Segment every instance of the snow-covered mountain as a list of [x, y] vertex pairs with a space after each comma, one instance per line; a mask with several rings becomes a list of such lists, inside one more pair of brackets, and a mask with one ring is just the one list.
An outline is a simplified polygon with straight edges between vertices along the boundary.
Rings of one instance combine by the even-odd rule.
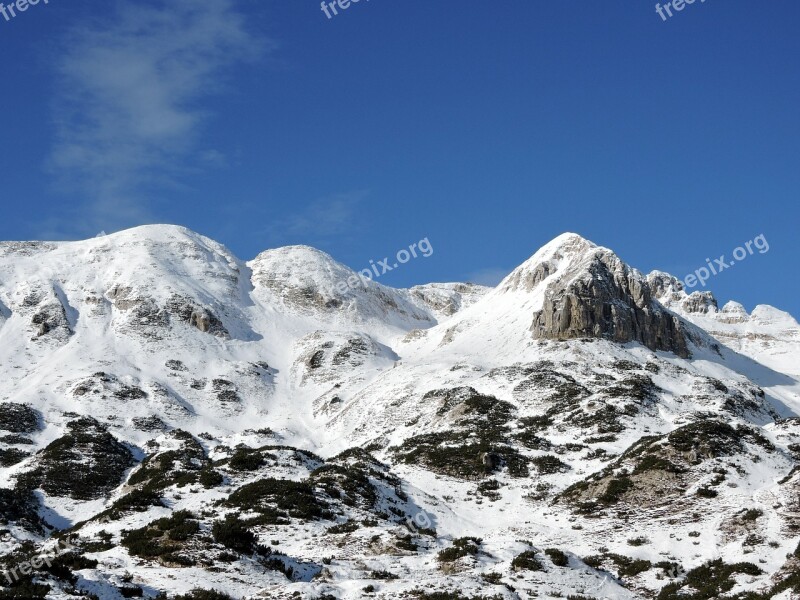
[[613, 253], [572, 233], [547, 244], [493, 289], [470, 284], [430, 284], [401, 291], [364, 279], [320, 250], [301, 246], [272, 249], [245, 263], [215, 241], [175, 226], [146, 226], [82, 242], [0, 242], [0, 528], [1, 597], [158, 596], [216, 597], [191, 590], [212, 589], [236, 598], [748, 598], [800, 598], [800, 326], [791, 315], [763, 305], [750, 314], [733, 302], [720, 309], [711, 293], [686, 293], [678, 279], [659, 271], [644, 276]]

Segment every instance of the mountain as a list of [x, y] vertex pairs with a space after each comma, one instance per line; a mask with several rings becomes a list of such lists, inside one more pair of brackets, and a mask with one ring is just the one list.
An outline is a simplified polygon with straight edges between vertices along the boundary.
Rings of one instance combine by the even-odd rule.
[[661, 271], [643, 275], [612, 252], [574, 234], [564, 234], [544, 246], [493, 289], [459, 282], [394, 289], [369, 280], [319, 250], [304, 246], [271, 249], [243, 262], [221, 244], [184, 228], [159, 224], [78, 242], [0, 242], [0, 571], [0, 597], [215, 597], [203, 588], [238, 598], [534, 598], [783, 599], [800, 597], [800, 324], [776, 307], [719, 306], [710, 292], [687, 293], [679, 280]]

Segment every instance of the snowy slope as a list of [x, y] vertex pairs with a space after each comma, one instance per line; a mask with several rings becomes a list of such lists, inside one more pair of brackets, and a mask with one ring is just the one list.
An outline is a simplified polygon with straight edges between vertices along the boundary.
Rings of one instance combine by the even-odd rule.
[[[675, 278], [659, 272], [644, 276], [606, 249], [573, 234], [559, 235], [492, 289], [466, 284], [431, 284], [400, 291], [366, 280], [322, 251], [303, 246], [270, 249], [246, 263], [212, 240], [178, 226], [146, 226], [86, 241], [62, 243], [0, 243], [0, 521], [10, 531], [0, 550], [8, 562], [25, 560], [24, 538], [49, 548], [57, 531], [70, 529], [85, 561], [72, 564], [77, 588], [104, 598], [122, 598], [121, 588], [140, 587], [146, 597], [212, 587], [236, 597], [433, 597], [436, 590], [472, 597], [676, 598], [693, 589], [710, 560], [757, 564], [729, 574], [730, 592], [790, 598], [800, 527], [800, 370], [800, 326], [789, 314], [762, 305], [749, 314], [733, 303], [720, 310], [710, 294], [686, 295]], [[51, 585], [53, 597], [70, 597], [72, 587], [62, 574], [41, 571], [32, 581]], [[219, 532], [226, 515], [238, 515], [247, 543], [234, 543]]]

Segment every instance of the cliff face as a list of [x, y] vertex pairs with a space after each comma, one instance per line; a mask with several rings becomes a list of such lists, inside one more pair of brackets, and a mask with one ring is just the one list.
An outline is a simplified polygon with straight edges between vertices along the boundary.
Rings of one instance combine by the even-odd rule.
[[[534, 338], [561, 340], [584, 338], [601, 338], [620, 343], [639, 342], [653, 350], [668, 351], [685, 358], [689, 356], [689, 335], [679, 318], [661, 305], [655, 298], [649, 282], [639, 272], [627, 266], [612, 252], [576, 236], [567, 240], [553, 258], [569, 261], [566, 269], [562, 266], [551, 280], [547, 282], [541, 310], [534, 313], [531, 329]], [[539, 266], [533, 272], [544, 273], [556, 271], [552, 266]]]

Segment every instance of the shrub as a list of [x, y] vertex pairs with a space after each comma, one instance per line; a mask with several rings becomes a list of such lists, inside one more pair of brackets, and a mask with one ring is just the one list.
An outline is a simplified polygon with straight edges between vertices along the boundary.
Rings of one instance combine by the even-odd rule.
[[198, 482], [205, 488], [208, 489], [216, 487], [222, 484], [224, 480], [224, 478], [222, 474], [215, 470], [210, 468], [206, 468], [201, 471], [198, 478]]
[[[724, 563], [720, 558], [689, 571], [684, 580], [665, 586], [657, 597], [657, 600], [715, 600], [733, 588], [735, 584], [734, 575], [743, 574], [754, 576], [762, 574], [761, 569], [752, 563], [742, 563], [730, 564]], [[689, 588], [695, 591], [695, 594], [688, 595], [685, 588]]]
[[372, 571], [369, 576], [371, 579], [384, 580], [393, 580], [398, 579], [398, 576], [388, 571], [384, 570], [380, 570], [376, 571]]
[[189, 594], [176, 596], [174, 600], [234, 600], [232, 597], [220, 592], [216, 590], [194, 589]]
[[68, 432], [50, 444], [37, 455], [37, 464], [36, 468], [20, 476], [18, 480], [21, 487], [32, 489], [40, 487], [51, 496], [62, 497], [67, 496], [75, 500], [91, 500], [96, 499], [110, 492], [120, 484], [126, 470], [136, 463], [129, 449], [117, 440], [99, 423], [93, 419], [84, 417], [67, 424]]
[[0, 430], [7, 431], [13, 433], [32, 433], [36, 431], [40, 428], [39, 421], [39, 413], [27, 404], [21, 404], [8, 402], [0, 403]]
[[311, 482], [319, 486], [332, 498], [340, 499], [345, 505], [352, 506], [360, 505], [365, 508], [371, 508], [377, 500], [378, 495], [368, 476], [365, 464], [349, 465], [345, 466], [332, 464], [328, 464], [320, 467], [311, 474]]
[[343, 523], [337, 524], [330, 527], [326, 530], [326, 533], [333, 534], [342, 534], [355, 532], [359, 529], [359, 525], [354, 521], [348, 521]]
[[531, 459], [531, 463], [535, 466], [539, 474], [545, 475], [561, 473], [566, 473], [572, 468], [555, 456], [551, 455], [545, 455]]
[[30, 454], [21, 450], [14, 448], [10, 448], [8, 449], [0, 449], [0, 467], [9, 467], [18, 464], [30, 456]]
[[212, 533], [214, 540], [227, 548], [243, 554], [248, 554], [252, 553], [256, 540], [256, 536], [249, 529], [244, 522], [240, 519], [238, 515], [227, 515], [225, 519], [220, 521], [215, 521], [212, 527]]
[[558, 549], [553, 548], [545, 549], [545, 554], [548, 556], [555, 566], [561, 567], [565, 567], [569, 565], [569, 559], [567, 555], [562, 551]]
[[27, 579], [21, 580], [8, 590], [0, 590], [0, 600], [45, 600], [51, 589], [48, 585], [33, 583], [29, 576]]
[[718, 492], [715, 490], [708, 487], [702, 487], [697, 490], [696, 495], [702, 498], [714, 498], [718, 496]]
[[617, 568], [620, 577], [633, 577], [652, 568], [652, 564], [650, 561], [642, 559], [634, 559], [626, 556], [615, 554], [608, 554], [607, 556], [613, 561]]
[[482, 540], [481, 538], [471, 537], [463, 537], [454, 540], [452, 547], [443, 550], [438, 553], [438, 560], [443, 563], [453, 562], [465, 556], [474, 556], [478, 554]]
[[605, 491], [598, 499], [604, 504], [609, 505], [619, 502], [624, 494], [633, 487], [633, 483], [628, 477], [614, 478], [609, 482]]
[[763, 510], [759, 509], [747, 509], [741, 517], [741, 520], [751, 522], [756, 520], [763, 515]]
[[230, 468], [236, 471], [254, 471], [263, 466], [266, 462], [263, 457], [259, 452], [241, 448], [239, 448], [230, 459], [228, 464]]
[[159, 519], [139, 529], [125, 532], [122, 537], [122, 545], [127, 548], [131, 555], [152, 559], [158, 559], [163, 563], [173, 563], [183, 566], [193, 566], [194, 561], [179, 554], [188, 539], [199, 531], [199, 524], [192, 513], [184, 510], [174, 513], [171, 517]]
[[515, 557], [512, 561], [511, 565], [514, 570], [544, 571], [544, 567], [537, 557], [535, 552], [531, 550], [523, 552]]
[[261, 524], [287, 524], [290, 518], [305, 520], [326, 519], [333, 516], [327, 503], [317, 498], [313, 487], [308, 483], [266, 478], [241, 487], [233, 492], [226, 502], [227, 505], [245, 510], [250, 510], [260, 513], [260, 517], [253, 521]]
[[628, 545], [636, 547], [645, 545], [649, 543], [649, 539], [645, 537], [641, 536], [640, 537], [632, 538], [627, 540]]

